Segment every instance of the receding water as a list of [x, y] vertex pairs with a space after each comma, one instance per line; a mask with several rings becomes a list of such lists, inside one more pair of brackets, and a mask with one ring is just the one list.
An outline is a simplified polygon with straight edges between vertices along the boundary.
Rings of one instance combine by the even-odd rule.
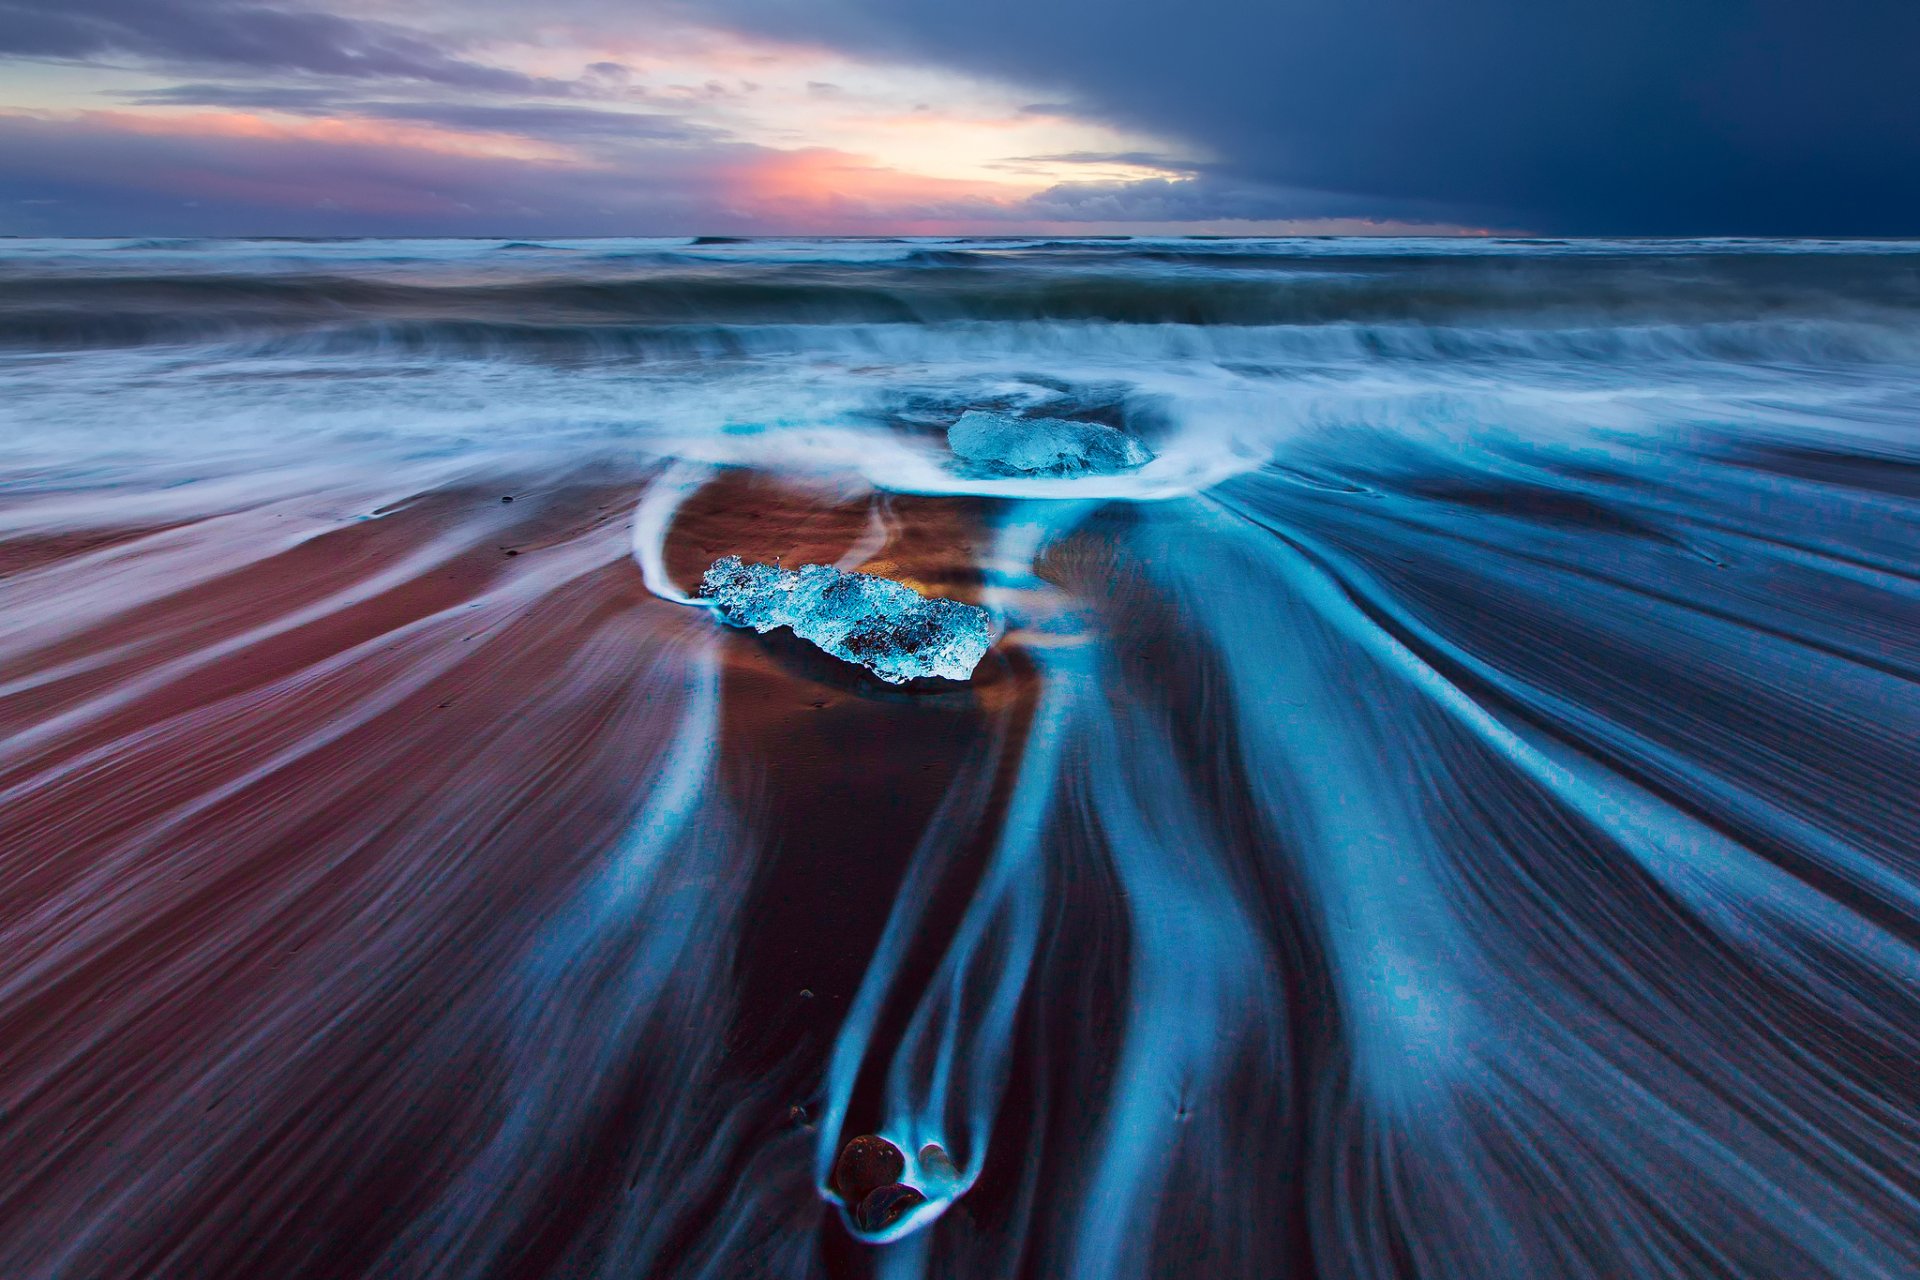
[[[1176, 240], [0, 242], [0, 1273], [3, 1277], [1045, 1277], [1870, 1278], [1920, 1275], [1920, 243]], [[987, 608], [997, 641], [969, 683], [895, 689], [792, 638], [720, 627], [692, 589], [723, 555], [870, 572]], [[1006, 476], [954, 463], [944, 432], [967, 409], [1103, 423], [1144, 444], [1152, 461], [1114, 474]], [[884, 1219], [846, 1204], [836, 1162], [860, 1134], [902, 1153]]]

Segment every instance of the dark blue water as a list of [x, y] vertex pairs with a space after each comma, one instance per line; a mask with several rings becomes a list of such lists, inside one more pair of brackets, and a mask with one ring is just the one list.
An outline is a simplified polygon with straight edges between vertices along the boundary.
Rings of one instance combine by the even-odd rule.
[[[8, 1277], [1245, 1276], [1249, 1277], [1920, 1277], [1920, 245], [1820, 241], [0, 242], [0, 1273]], [[704, 565], [728, 554], [864, 570], [987, 607], [998, 641], [970, 685], [899, 691], [782, 637], [726, 630], [689, 600]], [[944, 428], [972, 408], [1101, 422], [1144, 441], [1155, 460], [1115, 476], [1005, 478], [953, 465]], [[850, 1138], [891, 1141], [919, 1198], [884, 1220], [859, 1215], [834, 1167]]]

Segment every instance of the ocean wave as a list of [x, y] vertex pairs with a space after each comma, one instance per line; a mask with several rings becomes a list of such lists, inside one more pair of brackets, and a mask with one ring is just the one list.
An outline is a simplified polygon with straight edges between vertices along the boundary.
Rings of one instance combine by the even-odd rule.
[[[1543, 270], [1537, 264], [1369, 263], [1269, 277], [1234, 271], [1007, 267], [963, 250], [929, 249], [915, 265], [886, 262], [859, 266], [690, 264], [657, 260], [610, 277], [556, 267], [531, 276], [423, 279], [402, 274], [229, 273], [58, 274], [21, 270], [0, 277], [0, 346], [26, 350], [196, 341], [249, 330], [271, 335], [350, 328], [469, 332], [477, 325], [522, 325], [549, 335], [574, 325], [586, 343], [604, 342], [602, 331], [653, 326], [834, 326], [1053, 322], [1153, 326], [1272, 328], [1283, 345], [1286, 332], [1314, 326], [1393, 334], [1462, 332], [1469, 346], [1478, 332], [1665, 332], [1691, 326], [1708, 335], [1829, 331], [1837, 353], [1874, 347], [1870, 333], [1907, 334], [1920, 310], [1920, 266], [1850, 258], [1739, 260], [1738, 265], [1663, 261], [1657, 268], [1581, 261]], [[1703, 354], [1724, 339], [1708, 336]], [[1743, 358], [1736, 341], [1727, 358]]]

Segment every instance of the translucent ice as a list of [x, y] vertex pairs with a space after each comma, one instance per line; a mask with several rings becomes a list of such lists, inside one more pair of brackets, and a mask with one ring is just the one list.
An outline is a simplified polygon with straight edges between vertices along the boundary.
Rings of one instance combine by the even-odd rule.
[[972, 410], [963, 414], [948, 430], [948, 444], [957, 457], [984, 469], [1004, 474], [1048, 474], [1064, 476], [1120, 472], [1136, 468], [1152, 460], [1154, 455], [1139, 441], [1114, 428], [1100, 424], [1052, 418], [1022, 418], [995, 412]]
[[885, 578], [814, 564], [791, 570], [729, 556], [716, 561], [704, 574], [698, 594], [712, 601], [725, 622], [764, 633], [782, 626], [834, 656], [866, 667], [882, 680], [898, 684], [914, 678], [934, 676], [966, 681], [993, 641], [986, 610], [952, 600], [923, 597], [911, 588]]

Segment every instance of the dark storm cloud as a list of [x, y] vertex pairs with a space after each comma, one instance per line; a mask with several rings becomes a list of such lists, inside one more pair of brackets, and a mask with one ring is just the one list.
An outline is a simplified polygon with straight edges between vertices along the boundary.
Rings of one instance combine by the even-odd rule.
[[1920, 234], [1920, 4], [1910, 0], [1577, 0], [1056, 0], [974, 0], [820, 0], [803, 8], [775, 0], [729, 0], [733, 19], [769, 32], [953, 65], [1074, 92], [1079, 101], [1061, 108], [1168, 133], [1206, 149], [1242, 183], [1346, 193], [1380, 216], [1427, 216], [1441, 208], [1457, 219], [1567, 233]]
[[1051, 222], [1092, 222], [1107, 223], [1239, 220], [1268, 221], [1374, 218], [1378, 207], [1360, 199], [1328, 192], [1292, 191], [1205, 176], [1173, 179], [1157, 178], [1128, 181], [1062, 183], [1024, 199], [1015, 211], [1020, 218]]
[[1102, 152], [1079, 151], [1066, 153], [1006, 157], [1004, 163], [1018, 165], [1049, 165], [1068, 164], [1123, 165], [1157, 168], [1173, 171], [1191, 171], [1197, 167], [1193, 163], [1147, 152]]
[[461, 58], [422, 33], [394, 24], [346, 17], [309, 9], [280, 9], [222, 0], [0, 0], [0, 56], [87, 60], [129, 58], [165, 64], [296, 72], [333, 76], [427, 82], [470, 91], [562, 96], [576, 91], [575, 83], [538, 77]]

